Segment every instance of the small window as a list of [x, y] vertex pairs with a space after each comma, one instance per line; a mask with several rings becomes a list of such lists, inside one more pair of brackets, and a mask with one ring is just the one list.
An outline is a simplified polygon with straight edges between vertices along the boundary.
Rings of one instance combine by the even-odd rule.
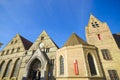
[[44, 40], [44, 37], [42, 35], [41, 40]]
[[2, 51], [1, 56], [5, 54], [3, 53], [6, 51]]
[[107, 60], [111, 60], [111, 58], [110, 53], [108, 49], [102, 49], [101, 51], [104, 59]]
[[18, 47], [17, 50], [18, 53], [20, 51], [20, 47]]
[[93, 28], [99, 27], [99, 24], [97, 22], [93, 22], [91, 23]]
[[95, 23], [96, 27], [99, 27], [99, 25], [96, 21]]
[[10, 43], [13, 44], [13, 41]]
[[14, 52], [14, 49], [12, 49], [11, 54]]
[[99, 34], [97, 35], [99, 40], [101, 40], [101, 35]]
[[95, 28], [95, 26], [93, 22], [91, 23], [93, 28]]
[[9, 52], [9, 51], [8, 49], [6, 52], [6, 56]]
[[16, 44], [18, 40], [16, 40], [15, 43]]
[[109, 76], [110, 76], [110, 80], [119, 80], [119, 78], [116, 70], [108, 70]]

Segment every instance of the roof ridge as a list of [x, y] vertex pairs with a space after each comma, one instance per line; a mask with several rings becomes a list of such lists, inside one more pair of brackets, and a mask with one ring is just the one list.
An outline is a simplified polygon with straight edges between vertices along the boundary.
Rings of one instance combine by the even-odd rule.
[[64, 45], [65, 46], [71, 46], [81, 44], [89, 44], [82, 39], [75, 33], [72, 33], [72, 34], [69, 38]]

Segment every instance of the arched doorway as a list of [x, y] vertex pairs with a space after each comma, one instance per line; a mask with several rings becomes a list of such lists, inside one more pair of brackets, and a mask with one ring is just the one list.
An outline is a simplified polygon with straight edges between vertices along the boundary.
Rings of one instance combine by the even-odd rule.
[[28, 73], [28, 79], [26, 80], [40, 80], [41, 74], [41, 64], [40, 60], [36, 59], [30, 64], [30, 65]]

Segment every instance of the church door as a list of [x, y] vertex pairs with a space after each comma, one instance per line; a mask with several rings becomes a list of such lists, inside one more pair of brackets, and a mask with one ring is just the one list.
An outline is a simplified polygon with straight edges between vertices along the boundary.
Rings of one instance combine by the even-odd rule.
[[36, 59], [30, 64], [30, 65], [28, 73], [28, 79], [26, 80], [40, 80], [41, 74], [41, 70], [40, 72], [41, 67], [41, 63], [40, 60]]

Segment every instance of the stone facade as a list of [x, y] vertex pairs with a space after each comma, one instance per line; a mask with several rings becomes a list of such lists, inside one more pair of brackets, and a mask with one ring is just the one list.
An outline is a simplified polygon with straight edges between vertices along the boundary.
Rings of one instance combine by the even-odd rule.
[[[109, 80], [113, 80], [109, 78], [111, 77], [110, 76], [109, 71], [112, 70], [116, 71], [117, 74], [115, 75], [120, 77], [120, 63], [118, 62], [120, 59], [120, 51], [119, 47], [116, 42], [107, 24], [107, 23], [99, 21], [99, 20], [92, 15], [91, 14], [90, 19], [88, 25], [86, 28], [86, 34], [87, 42], [90, 44], [95, 45], [98, 49], [98, 53], [100, 57], [101, 62], [102, 64], [106, 79]], [[102, 52], [103, 50], [106, 50], [110, 53], [105, 55]], [[118, 79], [113, 79], [116, 80], [120, 80]], [[95, 25], [96, 24], [98, 25]], [[119, 39], [120, 41], [120, 38]]]
[[33, 44], [32, 42], [31, 42], [26, 39], [18, 34], [12, 39], [0, 53], [0, 80], [119, 80], [120, 76], [120, 62], [119, 64], [120, 56], [120, 51], [119, 42], [120, 38], [119, 34], [114, 34], [113, 36], [107, 24], [102, 22], [96, 18], [92, 15], [91, 14], [88, 24], [86, 28], [86, 34], [87, 42], [86, 42], [80, 38], [77, 34], [73, 33], [70, 37], [66, 42], [62, 48], [58, 48], [58, 47], [55, 43], [49, 36], [46, 32], [47, 31], [43, 31]]

